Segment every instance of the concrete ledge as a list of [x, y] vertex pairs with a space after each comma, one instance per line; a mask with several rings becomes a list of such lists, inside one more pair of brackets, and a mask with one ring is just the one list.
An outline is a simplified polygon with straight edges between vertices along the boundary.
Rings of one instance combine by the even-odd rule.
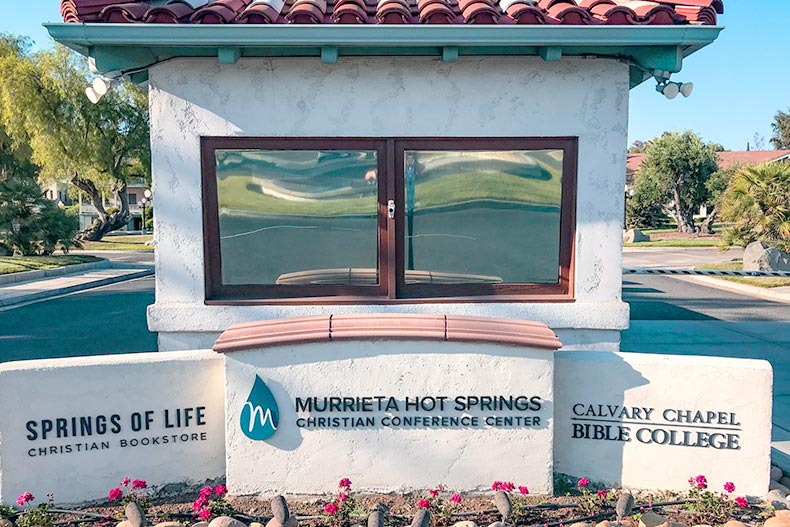
[[[739, 283], [712, 277], [696, 276], [683, 276], [671, 275], [674, 277], [683, 280], [714, 288], [742, 294], [768, 300], [785, 303], [790, 303], [790, 293], [772, 290], [772, 288], [766, 288]], [[773, 288], [774, 289], [786, 289], [784, 288]]]
[[25, 271], [0, 275], [0, 285], [4, 285], [12, 283], [16, 283], [39, 280], [45, 278], [74, 274], [90, 270], [107, 268], [111, 267], [110, 261], [106, 259], [101, 259], [98, 261], [81, 264], [77, 264], [43, 270], [39, 270]]

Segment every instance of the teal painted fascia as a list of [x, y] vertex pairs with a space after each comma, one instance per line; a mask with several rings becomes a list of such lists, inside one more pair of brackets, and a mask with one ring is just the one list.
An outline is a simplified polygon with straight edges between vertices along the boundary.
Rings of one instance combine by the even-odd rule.
[[459, 56], [480, 55], [539, 55], [550, 61], [569, 56], [601, 56], [632, 62], [632, 68], [676, 72], [680, 70], [683, 58], [713, 42], [724, 28], [717, 26], [596, 26], [526, 25], [263, 25], [143, 24], [47, 24], [46, 28], [55, 40], [93, 58], [99, 71], [127, 71], [146, 68], [158, 62], [175, 57], [216, 57], [226, 64], [241, 57], [310, 56], [328, 58], [328, 50], [336, 48], [338, 56], [382, 56], [431, 55], [448, 58], [447, 50], [457, 49]]

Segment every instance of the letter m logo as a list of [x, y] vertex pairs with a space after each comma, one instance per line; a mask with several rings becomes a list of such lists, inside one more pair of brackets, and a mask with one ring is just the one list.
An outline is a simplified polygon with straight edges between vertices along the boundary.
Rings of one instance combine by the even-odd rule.
[[279, 424], [279, 411], [273, 395], [260, 377], [256, 375], [255, 381], [249, 396], [241, 411], [240, 426], [243, 433], [252, 440], [261, 441], [268, 439], [275, 433]]

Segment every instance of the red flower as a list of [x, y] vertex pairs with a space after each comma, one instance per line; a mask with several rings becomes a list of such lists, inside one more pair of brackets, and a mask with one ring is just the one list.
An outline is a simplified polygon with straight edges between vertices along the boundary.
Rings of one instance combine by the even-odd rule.
[[201, 497], [199, 498], [193, 502], [193, 510], [198, 511], [199, 511], [204, 507], [208, 505], [208, 501], [205, 498]]
[[435, 498], [439, 496], [440, 492], [440, 491], [436, 489], [433, 489], [429, 491], [429, 493], [430, 495]]
[[210, 486], [206, 486], [200, 489], [200, 497], [202, 498], [206, 498], [214, 493], [214, 488]]
[[733, 501], [735, 501], [739, 508], [743, 509], [744, 508], [749, 508], [749, 504], [745, 497], [738, 497]]
[[125, 486], [124, 487], [129, 485], [131, 480], [130, 479], [129, 477], [124, 477], [120, 483], [121, 486]]
[[114, 488], [109, 491], [108, 496], [111, 501], [115, 501], [121, 498], [123, 494], [123, 493], [120, 488]]
[[734, 483], [730, 482], [726, 482], [723, 487], [726, 492], [728, 493], [732, 493], [735, 491], [735, 487]]
[[494, 490], [496, 491], [500, 490], [502, 483], [501, 481], [494, 481], [491, 487], [493, 491]]
[[147, 488], [147, 484], [145, 480], [135, 479], [132, 483], [132, 489], [143, 489]]
[[695, 483], [697, 488], [700, 489], [706, 489], [708, 486], [706, 478], [704, 475], [697, 475], [695, 479]]
[[346, 489], [350, 488], [351, 484], [351, 482], [349, 478], [342, 478], [339, 482], [339, 488], [346, 488]]
[[462, 498], [460, 494], [458, 493], [456, 493], [452, 495], [451, 500], [453, 503], [460, 504], [462, 500]]
[[607, 498], [608, 494], [608, 490], [604, 489], [597, 491], [597, 496], [603, 500], [604, 500]]
[[520, 494], [525, 495], [529, 494], [529, 489], [525, 486], [519, 486], [518, 489], [520, 493]]
[[584, 488], [588, 486], [590, 482], [588, 478], [584, 477], [583, 477], [577, 481], [577, 487], [582, 488]]
[[215, 493], [219, 496], [221, 496], [227, 493], [227, 487], [223, 485], [220, 484], [215, 487]]
[[33, 495], [29, 492], [24, 492], [18, 497], [16, 502], [20, 506], [22, 506], [27, 503], [34, 500], [35, 499]]
[[430, 508], [431, 504], [429, 500], [425, 499], [420, 499], [417, 504], [419, 508], [428, 509]]
[[212, 514], [208, 508], [204, 508], [199, 511], [198, 516], [203, 520], [208, 520], [211, 516]]
[[337, 496], [337, 500], [339, 503], [343, 503], [346, 502], [349, 498], [350, 497], [346, 494], [342, 492], [340, 492]]
[[324, 510], [329, 516], [333, 515], [337, 512], [339, 508], [337, 504], [333, 503], [329, 503], [324, 506]]

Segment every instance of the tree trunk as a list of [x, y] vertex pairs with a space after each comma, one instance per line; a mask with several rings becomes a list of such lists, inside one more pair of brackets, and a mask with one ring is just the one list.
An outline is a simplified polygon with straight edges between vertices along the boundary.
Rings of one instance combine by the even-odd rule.
[[90, 196], [91, 201], [98, 215], [91, 225], [77, 234], [77, 239], [83, 241], [99, 241], [105, 234], [122, 228], [127, 225], [131, 216], [129, 209], [126, 183], [120, 182], [111, 190], [121, 205], [119, 211], [109, 214], [104, 207], [102, 195], [100, 191], [92, 181], [82, 178], [75, 174], [72, 180], [73, 184]]
[[673, 211], [672, 215], [677, 223], [679, 232], [688, 233], [695, 233], [696, 229], [694, 224], [693, 211], [685, 210], [681, 200], [679, 191], [677, 187], [673, 188], [674, 204], [671, 210]]
[[718, 206], [714, 206], [713, 210], [709, 214], [700, 226], [700, 233], [709, 235], [714, 234], [713, 225], [718, 215], [719, 210]]

